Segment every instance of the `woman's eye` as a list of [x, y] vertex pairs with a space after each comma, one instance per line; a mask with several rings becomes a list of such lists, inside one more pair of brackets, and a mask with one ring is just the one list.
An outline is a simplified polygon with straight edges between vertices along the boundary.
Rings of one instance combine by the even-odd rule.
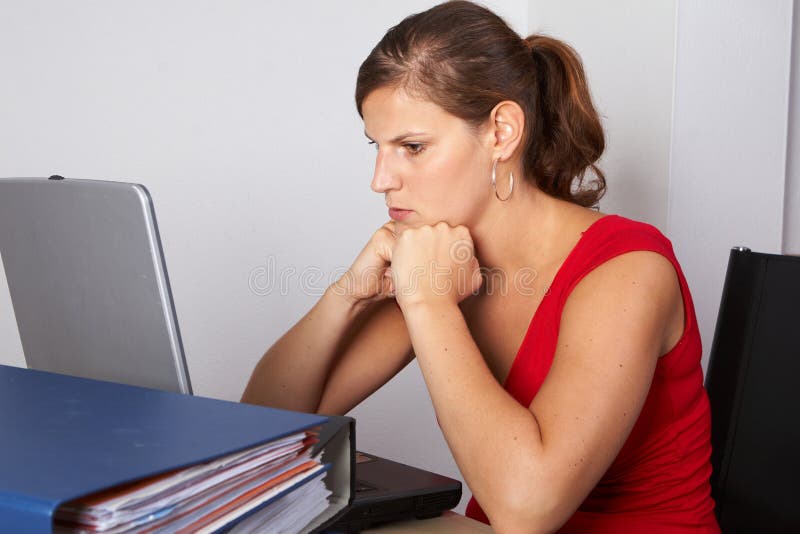
[[415, 155], [421, 153], [424, 149], [424, 145], [421, 143], [407, 143], [403, 146], [413, 155]]

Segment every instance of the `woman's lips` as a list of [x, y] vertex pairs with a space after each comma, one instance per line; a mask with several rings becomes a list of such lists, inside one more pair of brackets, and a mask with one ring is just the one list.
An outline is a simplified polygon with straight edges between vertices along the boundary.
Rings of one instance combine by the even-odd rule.
[[397, 221], [401, 221], [405, 219], [413, 213], [413, 210], [409, 210], [394, 208], [389, 208], [389, 214], [390, 218]]

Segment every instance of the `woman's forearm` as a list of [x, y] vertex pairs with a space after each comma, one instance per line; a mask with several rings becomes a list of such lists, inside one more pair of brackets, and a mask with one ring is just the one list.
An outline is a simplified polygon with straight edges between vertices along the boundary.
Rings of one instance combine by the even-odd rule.
[[[533, 414], [507, 394], [491, 373], [484, 361], [457, 306], [430, 306], [422, 304], [405, 309], [404, 314], [417, 358], [430, 393], [440, 426], [458, 464], [468, 483], [495, 525], [507, 517], [516, 517], [516, 494], [517, 481], [524, 478], [529, 486], [537, 461], [543, 456], [540, 430]], [[536, 503], [529, 500], [526, 505], [534, 510]]]
[[242, 397], [242, 402], [307, 412], [317, 411], [327, 378], [334, 365], [340, 343], [365, 306], [345, 297], [332, 286], [305, 316], [268, 349], [256, 366]]

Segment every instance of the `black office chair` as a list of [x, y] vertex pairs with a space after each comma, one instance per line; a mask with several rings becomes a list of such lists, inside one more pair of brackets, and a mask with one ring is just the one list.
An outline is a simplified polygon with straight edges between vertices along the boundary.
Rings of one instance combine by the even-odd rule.
[[744, 248], [735, 248], [731, 251], [706, 378], [706, 388], [711, 402], [712, 422], [712, 492], [717, 505], [716, 511], [723, 533], [754, 532], [800, 532], [800, 257], [756, 253]]

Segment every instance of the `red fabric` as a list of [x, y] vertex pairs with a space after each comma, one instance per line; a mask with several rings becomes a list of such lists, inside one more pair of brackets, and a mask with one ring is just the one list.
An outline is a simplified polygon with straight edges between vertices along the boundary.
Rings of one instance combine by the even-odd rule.
[[[505, 389], [523, 406], [528, 407], [548, 374], [554, 356], [562, 311], [570, 292], [584, 276], [601, 264], [621, 254], [634, 251], [651, 251], [661, 254], [671, 262], [677, 272], [683, 297], [685, 314], [685, 331], [675, 347], [658, 361], [653, 381], [641, 413], [631, 433], [617, 457], [601, 480], [559, 532], [617, 533], [622, 532], [696, 532], [719, 533], [710, 492], [710, 407], [704, 387], [701, 365], [701, 343], [691, 296], [685, 279], [668, 240], [653, 226], [610, 215], [597, 220], [582, 236], [557, 273], [549, 291], [536, 311], [504, 385]], [[490, 523], [474, 497], [468, 505], [466, 516]]]

